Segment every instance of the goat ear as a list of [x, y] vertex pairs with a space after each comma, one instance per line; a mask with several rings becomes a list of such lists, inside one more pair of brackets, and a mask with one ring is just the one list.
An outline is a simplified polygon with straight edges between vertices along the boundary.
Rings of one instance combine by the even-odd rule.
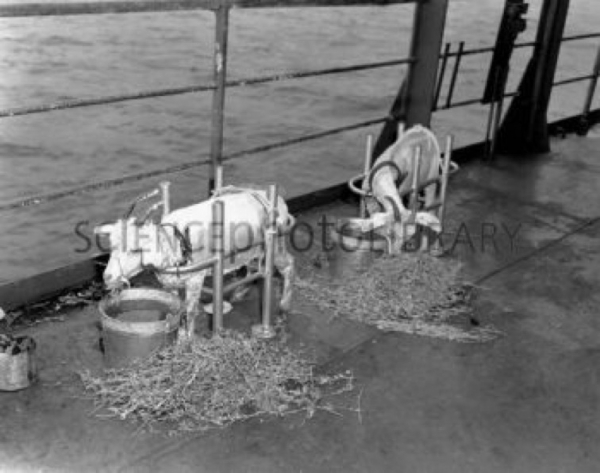
[[440, 220], [435, 216], [427, 212], [416, 212], [416, 223], [422, 226], [428, 227], [439, 234], [442, 230]]

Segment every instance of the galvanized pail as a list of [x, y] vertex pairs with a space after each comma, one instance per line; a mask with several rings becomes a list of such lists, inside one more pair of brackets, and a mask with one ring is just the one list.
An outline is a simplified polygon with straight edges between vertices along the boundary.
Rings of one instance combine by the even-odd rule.
[[122, 367], [136, 360], [144, 359], [164, 347], [175, 342], [182, 312], [182, 303], [179, 297], [170, 293], [155, 289], [137, 288], [124, 290], [117, 295], [110, 296], [100, 302], [99, 308], [103, 333], [102, 341], [106, 366], [112, 368]]

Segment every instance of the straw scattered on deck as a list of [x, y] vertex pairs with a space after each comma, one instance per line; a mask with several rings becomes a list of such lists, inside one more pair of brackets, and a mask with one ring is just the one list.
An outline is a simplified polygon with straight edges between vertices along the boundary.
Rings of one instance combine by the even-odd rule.
[[313, 364], [277, 341], [267, 342], [248, 338], [239, 334], [229, 332], [223, 335], [195, 341], [168, 348], [143, 361], [126, 368], [107, 371], [104, 376], [96, 377], [88, 372], [80, 373], [83, 384], [95, 402], [97, 415], [136, 420], [141, 423], [140, 428], [151, 428], [159, 422], [164, 424], [169, 433], [185, 431], [200, 431], [216, 427], [225, 427], [234, 422], [266, 414], [284, 415], [294, 412], [304, 412], [309, 418], [320, 408], [330, 410], [332, 397], [353, 390], [353, 378], [349, 371], [331, 376], [315, 374]]
[[461, 281], [459, 275], [461, 268], [460, 263], [446, 258], [438, 258], [423, 254], [408, 253], [393, 257], [388, 256], [377, 259], [368, 271], [347, 277], [342, 280], [331, 280], [327, 275], [323, 255], [310, 255], [316, 265], [310, 270], [304, 265], [300, 278], [296, 281], [297, 297], [314, 304], [321, 310], [335, 317], [344, 317], [375, 326], [382, 330], [403, 332], [464, 342], [484, 342], [495, 338], [501, 333], [492, 327], [470, 326], [472, 310], [471, 302], [474, 287]]

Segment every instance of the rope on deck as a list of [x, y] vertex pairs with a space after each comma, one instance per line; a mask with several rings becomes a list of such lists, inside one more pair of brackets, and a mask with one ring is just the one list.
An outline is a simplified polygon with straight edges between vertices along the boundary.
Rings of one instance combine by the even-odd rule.
[[[198, 85], [146, 91], [87, 99], [76, 99], [49, 104], [5, 109], [0, 111], [0, 118], [6, 118], [61, 110], [136, 100], [210, 91], [217, 89], [214, 84], [202, 84]], [[335, 67], [316, 70], [285, 73], [226, 81], [226, 87], [231, 88], [249, 86], [294, 79], [314, 77], [398, 66], [413, 63], [415, 58], [402, 58], [400, 59]]]
[[[87, 184], [62, 191], [36, 195], [19, 200], [0, 204], [0, 212], [27, 207], [31, 207], [69, 197], [80, 195], [98, 190], [102, 190], [154, 177], [180, 172], [210, 164], [210, 158], [196, 161], [179, 164], [156, 170], [134, 174]], [[232, 153], [224, 156], [222, 160], [223, 162], [241, 158], [247, 156], [293, 145], [300, 143], [359, 129], [383, 123], [391, 117], [384, 117], [365, 121], [302, 136], [283, 141], [260, 146]]]

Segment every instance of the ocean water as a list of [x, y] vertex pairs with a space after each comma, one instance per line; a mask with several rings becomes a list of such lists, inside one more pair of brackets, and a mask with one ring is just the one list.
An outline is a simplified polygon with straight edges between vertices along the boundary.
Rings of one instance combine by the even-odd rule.
[[[215, 17], [209, 12], [0, 19], [0, 108], [6, 108], [210, 82]], [[207, 158], [210, 146], [211, 93], [201, 93], [0, 119], [0, 203], [108, 179]], [[236, 10], [232, 12], [229, 71], [231, 79], [406, 57], [409, 45], [413, 10], [411, 5], [380, 7]], [[232, 89], [226, 95], [225, 153], [386, 115], [405, 72], [404, 66], [383, 69]], [[89, 236], [94, 224], [119, 217], [134, 197], [164, 179], [171, 180], [175, 207], [205, 199], [209, 167], [199, 168], [23, 209], [3, 212], [0, 230], [0, 282], [12, 281], [97, 254], [74, 230]], [[228, 162], [225, 168], [225, 184], [279, 182], [290, 197], [340, 182], [360, 172], [366, 133], [378, 133], [377, 126]], [[467, 48], [493, 45], [504, 2], [500, 0], [451, 0], [445, 35], [455, 48], [464, 39]], [[440, 138], [453, 132], [458, 147], [484, 138], [486, 109], [477, 105], [434, 114], [433, 127]], [[490, 55], [464, 57], [454, 96], [455, 101], [482, 96]], [[558, 79], [591, 72], [598, 39], [564, 44], [560, 59]], [[573, 0], [566, 34], [596, 32], [600, 23], [599, 0]], [[579, 83], [555, 89], [549, 116], [554, 119], [581, 112], [587, 84]], [[531, 51], [520, 48], [513, 58], [509, 89], [515, 89]], [[520, 38], [523, 42], [534, 39], [541, 0], [531, 0], [527, 31]], [[594, 106], [600, 107], [600, 93], [596, 94]]]

